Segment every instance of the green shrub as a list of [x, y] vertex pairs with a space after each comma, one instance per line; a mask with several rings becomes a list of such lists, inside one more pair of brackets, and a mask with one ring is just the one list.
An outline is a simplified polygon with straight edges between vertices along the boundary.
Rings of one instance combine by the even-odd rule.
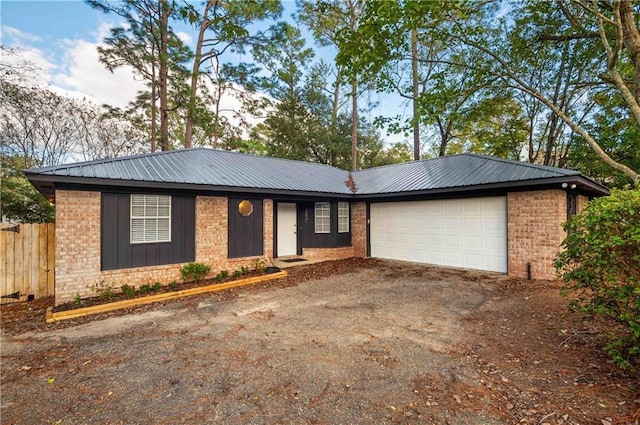
[[223, 277], [221, 273], [218, 273], [215, 277], [216, 282], [220, 283], [223, 279]]
[[151, 290], [155, 292], [156, 291], [160, 290], [162, 286], [160, 282], [156, 282], [151, 286]]
[[228, 278], [229, 274], [230, 273], [226, 270], [222, 270], [220, 273], [220, 274], [222, 277], [222, 279], [224, 279]]
[[240, 270], [235, 270], [233, 273], [233, 277], [237, 279], [238, 278], [242, 276], [242, 271]]
[[121, 286], [121, 290], [124, 295], [129, 298], [131, 298], [135, 296], [136, 290], [134, 286], [131, 286], [126, 284]]
[[253, 267], [257, 274], [263, 274], [265, 271], [266, 266], [266, 262], [264, 259], [260, 258], [256, 258], [253, 262]]
[[105, 301], [111, 301], [115, 296], [114, 288], [112, 284], [105, 283], [104, 281], [100, 281], [100, 282], [92, 286], [91, 288], [97, 295], [99, 297]]
[[144, 295], [145, 295], [152, 291], [152, 288], [150, 284], [144, 284], [140, 286], [140, 293]]
[[593, 200], [581, 214], [575, 216], [566, 226], [569, 233], [563, 244], [564, 251], [557, 256], [555, 266], [563, 283], [563, 293], [574, 296], [571, 306], [591, 318], [602, 317], [611, 320], [614, 325], [609, 330], [609, 342], [605, 349], [615, 363], [625, 369], [636, 370], [640, 362], [640, 190], [623, 191], [614, 189], [610, 196]]
[[173, 291], [174, 290], [176, 290], [178, 285], [176, 281], [173, 281], [168, 284], [168, 288]]
[[210, 271], [210, 266], [202, 263], [188, 263], [181, 268], [180, 272], [184, 281], [191, 280], [201, 280], [207, 276]]
[[249, 269], [250, 268], [242, 266], [244, 267], [241, 267], [240, 271], [242, 275], [246, 275], [249, 274]]

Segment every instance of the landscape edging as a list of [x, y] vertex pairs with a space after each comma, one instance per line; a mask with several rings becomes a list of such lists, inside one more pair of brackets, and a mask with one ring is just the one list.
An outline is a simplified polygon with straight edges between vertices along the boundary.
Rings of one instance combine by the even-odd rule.
[[46, 312], [46, 322], [49, 323], [117, 310], [130, 307], [158, 302], [227, 289], [277, 279], [289, 275], [285, 270], [280, 272], [262, 275], [220, 284], [216, 284], [153, 295], [108, 303], [75, 309], [57, 312], [53, 312], [53, 307], [49, 307]]

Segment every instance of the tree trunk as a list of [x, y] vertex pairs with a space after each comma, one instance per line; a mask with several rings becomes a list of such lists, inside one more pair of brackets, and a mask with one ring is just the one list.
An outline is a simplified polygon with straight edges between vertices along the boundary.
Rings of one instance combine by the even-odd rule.
[[418, 41], [417, 32], [414, 28], [412, 31], [411, 47], [412, 51], [412, 71], [413, 93], [413, 140], [414, 160], [420, 160], [420, 134], [419, 130], [420, 120], [419, 121], [420, 116], [418, 104], [419, 100], [419, 86], [418, 63]]
[[160, 64], [160, 116], [161, 121], [160, 136], [160, 150], [165, 151], [170, 149], [169, 143], [168, 124], [169, 115], [168, 106], [168, 32], [169, 6], [166, 0], [160, 0], [161, 10], [160, 33], [161, 37], [160, 44], [159, 60]]
[[628, 51], [633, 63], [634, 69], [634, 96], [637, 103], [640, 103], [640, 32], [638, 29], [633, 13], [633, 6], [631, 1], [627, 0], [624, 0], [620, 2], [619, 8], [620, 18], [624, 40], [624, 44]]
[[340, 83], [342, 76], [342, 70], [340, 66], [337, 66], [337, 70], [336, 79], [334, 85], [332, 104], [331, 127], [331, 139], [332, 143], [331, 156], [331, 165], [336, 168], [337, 164], [338, 154], [336, 151], [337, 150], [335, 145], [336, 139], [340, 133], [338, 126], [338, 113], [339, 107], [340, 87]]
[[[357, 89], [357, 74], [354, 68], [352, 71], [353, 75], [351, 76], [352, 90], [352, 133], [351, 140], [352, 138], [351, 155], [351, 170], [354, 171], [357, 169], [357, 144], [358, 122], [358, 112]], [[356, 21], [355, 6], [353, 2], [349, 2], [350, 16], [350, 29], [353, 35], [355, 34], [356, 28]]]
[[[151, 108], [151, 152], [155, 152], [157, 148], [156, 146], [157, 138], [157, 126], [156, 105], [156, 101], [157, 95], [156, 90], [156, 66], [154, 61], [152, 64], [152, 71], [151, 94], [150, 104]], [[156, 55], [153, 52], [152, 55]]]
[[197, 96], [197, 85], [202, 57], [202, 47], [205, 33], [210, 24], [208, 17], [209, 10], [213, 4], [213, 0], [208, 0], [205, 7], [202, 17], [202, 21], [198, 36], [196, 47], [194, 54], [194, 61], [191, 76], [191, 82], [190, 93], [185, 126], [185, 132], [184, 147], [189, 149], [192, 145], [192, 141], [194, 120], [195, 105]]
[[357, 89], [357, 79], [354, 75], [352, 78], [352, 133], [351, 137], [352, 141], [351, 151], [351, 170], [354, 171], [357, 169], [357, 144], [358, 122], [358, 112]]
[[215, 100], [214, 128], [213, 129], [213, 148], [217, 150], [219, 146], [220, 116], [220, 106], [222, 95], [220, 86], [219, 88], [218, 95]]

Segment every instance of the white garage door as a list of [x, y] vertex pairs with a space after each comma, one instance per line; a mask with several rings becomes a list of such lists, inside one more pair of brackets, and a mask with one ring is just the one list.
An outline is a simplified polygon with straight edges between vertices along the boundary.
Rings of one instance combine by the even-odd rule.
[[450, 200], [420, 201], [381, 203], [372, 203], [370, 209], [370, 218], [371, 256], [375, 257], [449, 266], [500, 272], [507, 272], [507, 244], [506, 197], [487, 197]]

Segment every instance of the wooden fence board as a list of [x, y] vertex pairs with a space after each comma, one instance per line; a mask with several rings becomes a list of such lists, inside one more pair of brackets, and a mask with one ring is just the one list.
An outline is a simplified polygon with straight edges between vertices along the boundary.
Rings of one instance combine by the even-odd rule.
[[55, 223], [49, 223], [47, 229], [47, 294], [50, 296], [54, 295], [55, 287]]
[[6, 230], [17, 225], [0, 225], [0, 274], [0, 295], [4, 296], [20, 292], [20, 299], [2, 298], [0, 303], [7, 303], [27, 300], [29, 296], [39, 298], [54, 295], [55, 279], [55, 224], [24, 224], [18, 225], [18, 232]]
[[[1, 295], [8, 295], [15, 292], [15, 273], [16, 257], [14, 251], [15, 244], [16, 234], [12, 232], [6, 232], [6, 244], [7, 266], [6, 270], [7, 274], [7, 281], [6, 292]], [[19, 259], [20, 268], [22, 263], [22, 258], [20, 254]], [[3, 299], [4, 302], [13, 301], [10, 297], [9, 299]]]
[[6, 249], [7, 237], [6, 232], [0, 230], [0, 268], [1, 266], [0, 275], [0, 293], [5, 295], [7, 288], [7, 260]]
[[38, 259], [38, 295], [35, 297], [42, 297], [47, 291], [47, 269], [48, 265], [47, 256], [47, 226], [40, 226], [38, 229], [38, 242], [39, 246]]
[[[32, 225], [28, 224], [21, 226], [21, 232], [19, 233], [22, 237], [23, 267], [22, 271], [16, 267], [16, 277], [21, 275], [22, 279], [22, 284], [19, 290], [21, 295], [26, 294], [35, 294], [35, 290], [30, 290], [32, 279], [32, 261], [31, 263], [33, 247], [32, 232], [33, 228]], [[16, 253], [19, 248], [16, 245]]]

